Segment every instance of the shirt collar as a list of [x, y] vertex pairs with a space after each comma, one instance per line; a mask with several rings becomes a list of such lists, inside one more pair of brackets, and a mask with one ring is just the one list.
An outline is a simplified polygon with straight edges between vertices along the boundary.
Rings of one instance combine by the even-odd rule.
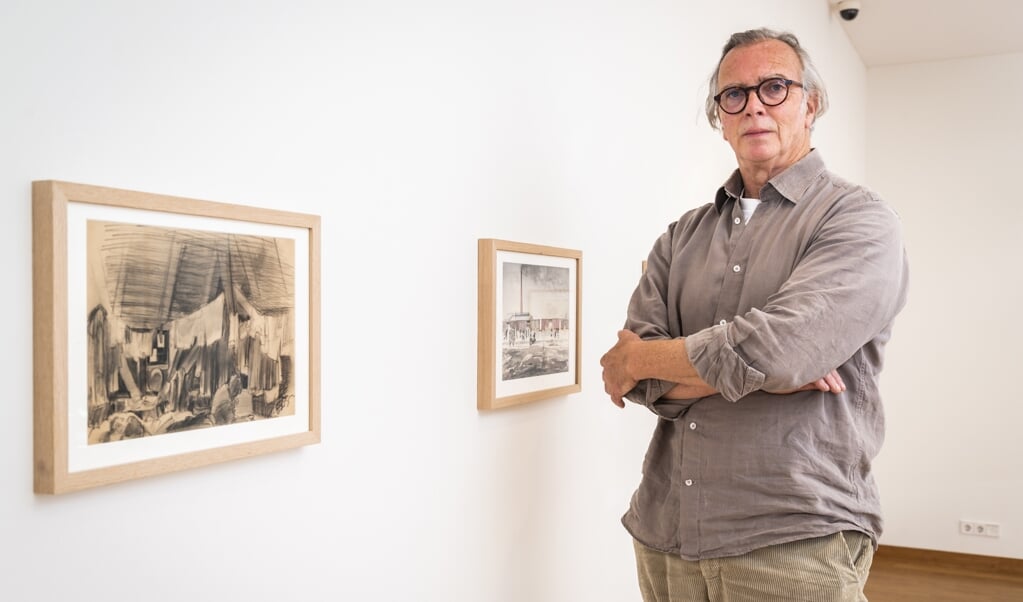
[[[807, 155], [768, 181], [761, 191], [761, 199], [766, 202], [776, 198], [787, 200], [798, 205], [803, 199], [812, 182], [826, 169], [820, 153], [814, 148]], [[715, 199], [716, 209], [721, 212], [724, 205], [729, 199], [737, 199], [743, 188], [741, 173], [736, 169], [717, 192]]]

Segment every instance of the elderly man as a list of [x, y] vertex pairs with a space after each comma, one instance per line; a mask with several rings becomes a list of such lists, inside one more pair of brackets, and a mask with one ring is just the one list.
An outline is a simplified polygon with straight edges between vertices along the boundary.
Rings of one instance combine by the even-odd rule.
[[710, 81], [707, 115], [734, 151], [738, 167], [710, 203], [684, 214], [653, 244], [645, 272], [630, 301], [625, 329], [601, 360], [605, 389], [615, 404], [624, 406], [623, 398], [647, 407], [659, 417], [643, 467], [643, 478], [622, 521], [634, 539], [641, 590], [645, 600], [816, 601], [860, 600], [882, 523], [878, 493], [870, 468], [883, 440], [883, 413], [877, 380], [894, 318], [905, 303], [908, 274], [899, 221], [890, 207], [871, 192], [831, 174], [810, 141], [812, 127], [828, 106], [824, 86], [808, 55], [793, 35], [762, 29], [733, 34]]

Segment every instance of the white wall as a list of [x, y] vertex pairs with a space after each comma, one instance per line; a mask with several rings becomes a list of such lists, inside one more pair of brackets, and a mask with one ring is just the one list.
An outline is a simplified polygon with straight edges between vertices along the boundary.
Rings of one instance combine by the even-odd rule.
[[[893, 203], [903, 218], [911, 264], [910, 300], [896, 326], [884, 380], [889, 434], [877, 465], [887, 519], [886, 543], [967, 553], [1023, 558], [1023, 406], [1017, 386], [1020, 362], [1017, 350], [1023, 331], [1017, 312], [1023, 302], [1023, 279], [1018, 263], [1023, 254], [1023, 212], [1017, 180], [1023, 163], [1023, 123], [1018, 116], [1023, 90], [1023, 53], [869, 69], [868, 183]], [[1001, 523], [1001, 538], [989, 539], [959, 535], [959, 519]]]
[[[455, 601], [638, 600], [629, 538], [618, 522], [636, 483], [653, 419], [635, 407], [620, 412], [603, 395], [597, 360], [613, 342], [648, 247], [667, 224], [687, 209], [707, 201], [735, 164], [726, 145], [700, 116], [706, 78], [729, 32], [762, 24], [794, 30], [814, 54], [834, 93], [834, 110], [819, 125], [815, 140], [835, 170], [857, 180], [865, 175], [865, 70], [824, 1], [794, 0], [700, 7], [671, 0], [342, 1], [178, 2], [6, 0], [0, 8], [0, 192], [8, 212], [0, 227], [5, 291], [0, 304], [8, 318], [6, 410], [0, 425], [0, 562], [11, 599], [86, 600], [135, 592], [150, 600], [450, 600]], [[32, 494], [30, 182], [57, 179], [323, 215], [323, 442], [318, 446], [56, 497]], [[476, 239], [494, 237], [583, 250], [583, 393], [484, 415], [475, 411]]]

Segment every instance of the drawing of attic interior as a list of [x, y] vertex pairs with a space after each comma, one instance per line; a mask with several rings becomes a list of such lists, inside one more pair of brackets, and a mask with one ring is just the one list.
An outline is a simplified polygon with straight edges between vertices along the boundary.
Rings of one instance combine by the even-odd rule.
[[107, 222], [88, 223], [89, 306], [88, 323], [89, 424], [92, 429], [118, 413], [145, 426], [158, 423], [173, 431], [170, 415], [192, 425], [210, 426], [216, 398], [234, 377], [244, 395], [233, 393], [228, 397], [236, 406], [227, 420], [268, 418], [285, 411], [292, 392], [294, 345], [294, 241], [287, 239], [164, 228]]

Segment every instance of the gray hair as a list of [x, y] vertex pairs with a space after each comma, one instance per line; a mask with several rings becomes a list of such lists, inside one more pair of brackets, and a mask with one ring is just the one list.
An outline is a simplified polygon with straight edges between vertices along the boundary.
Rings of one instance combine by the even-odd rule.
[[780, 32], [765, 28], [759, 28], [733, 34], [723, 48], [720, 59], [711, 76], [705, 107], [707, 118], [712, 128], [720, 130], [721, 124], [718, 112], [719, 107], [713, 98], [716, 92], [720, 67], [726, 55], [733, 49], [771, 40], [777, 40], [785, 43], [795, 51], [803, 67], [802, 82], [804, 91], [803, 100], [804, 108], [810, 95], [817, 98], [817, 111], [815, 122], [828, 108], [828, 95], [821, 77], [805, 49], [801, 45], [795, 35], [785, 32]]

